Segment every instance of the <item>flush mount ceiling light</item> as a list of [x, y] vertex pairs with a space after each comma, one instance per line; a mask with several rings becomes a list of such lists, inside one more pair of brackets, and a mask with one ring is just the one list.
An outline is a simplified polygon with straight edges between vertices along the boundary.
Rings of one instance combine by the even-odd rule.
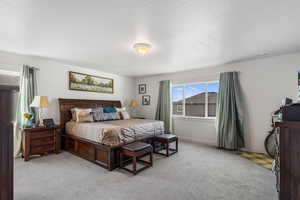
[[147, 54], [150, 50], [151, 49], [151, 45], [146, 43], [135, 43], [133, 46], [133, 47], [137, 53], [143, 55]]

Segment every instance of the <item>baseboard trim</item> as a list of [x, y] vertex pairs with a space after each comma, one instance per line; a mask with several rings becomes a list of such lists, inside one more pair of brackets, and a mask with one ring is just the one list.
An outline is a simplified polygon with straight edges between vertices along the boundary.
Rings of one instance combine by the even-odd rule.
[[[192, 139], [188, 137], [186, 137], [178, 136], [179, 140], [182, 141], [195, 144], [205, 146], [213, 147], [217, 147], [217, 144], [211, 141], [203, 141]], [[241, 151], [243, 151], [253, 153], [265, 153], [266, 155], [266, 152], [264, 152], [252, 151], [246, 148], [242, 148]]]
[[186, 142], [197, 144], [208, 146], [215, 147], [217, 147], [216, 143], [215, 143], [211, 141], [202, 141], [193, 139], [186, 137], [178, 136], [179, 140]]

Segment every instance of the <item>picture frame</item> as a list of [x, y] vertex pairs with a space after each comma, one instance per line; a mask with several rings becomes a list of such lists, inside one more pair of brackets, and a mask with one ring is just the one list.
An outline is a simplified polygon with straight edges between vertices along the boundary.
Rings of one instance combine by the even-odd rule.
[[54, 120], [52, 119], [43, 119], [43, 122], [44, 126], [48, 128], [49, 127], [54, 127], [55, 125]]
[[150, 105], [151, 98], [150, 95], [143, 95], [142, 98], [142, 105]]
[[139, 89], [138, 87], [139, 91], [139, 94], [146, 94], [147, 91], [146, 84], [139, 84]]
[[108, 93], [113, 94], [114, 92], [114, 81], [112, 78], [108, 78], [99, 76], [92, 75], [69, 71], [69, 90], [84, 91], [91, 92], [104, 93]]

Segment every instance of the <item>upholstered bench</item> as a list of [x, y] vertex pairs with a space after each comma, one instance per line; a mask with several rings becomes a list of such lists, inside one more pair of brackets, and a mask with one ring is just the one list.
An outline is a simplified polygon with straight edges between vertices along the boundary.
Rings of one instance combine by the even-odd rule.
[[[159, 147], [158, 149], [156, 144], [153, 145], [153, 151], [154, 153], [164, 155], [168, 157], [178, 152], [178, 137], [176, 135], [170, 134], [161, 134], [163, 135], [159, 135], [155, 136], [154, 141], [154, 142], [158, 142], [158, 143], [162, 144], [163, 148]], [[170, 148], [170, 144], [172, 143], [175, 142], [175, 150], [174, 148]], [[160, 151], [165, 150], [166, 150], [166, 153], [163, 153]]]
[[[151, 145], [146, 143], [140, 142], [135, 142], [121, 147], [120, 154], [120, 168], [125, 170], [135, 175], [140, 172], [152, 166], [153, 164], [153, 149]], [[147, 156], [148, 154], [150, 158], [149, 161], [141, 160], [141, 158]], [[124, 161], [124, 157], [130, 158]], [[129, 168], [130, 165], [132, 165], [132, 169]], [[127, 163], [131, 160], [132, 160], [129, 164]], [[141, 165], [143, 167], [137, 168]], [[123, 164], [126, 163], [128, 164]]]

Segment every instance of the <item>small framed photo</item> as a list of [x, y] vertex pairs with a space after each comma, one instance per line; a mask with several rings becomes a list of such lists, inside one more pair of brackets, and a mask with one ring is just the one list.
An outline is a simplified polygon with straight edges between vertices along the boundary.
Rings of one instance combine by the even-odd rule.
[[55, 125], [54, 121], [52, 120], [54, 119], [43, 119], [43, 123], [45, 127], [54, 127]]
[[139, 84], [139, 94], [146, 94], [146, 84]]
[[142, 105], [150, 105], [150, 95], [143, 95], [142, 98]]

